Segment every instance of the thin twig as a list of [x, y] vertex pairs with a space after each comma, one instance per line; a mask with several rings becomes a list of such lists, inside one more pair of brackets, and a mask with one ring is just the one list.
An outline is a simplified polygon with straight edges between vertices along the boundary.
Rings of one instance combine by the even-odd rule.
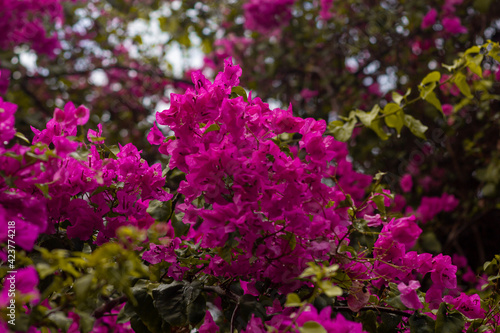
[[97, 309], [92, 313], [93, 317], [97, 319], [103, 317], [106, 313], [111, 312], [112, 309], [116, 307], [116, 306], [125, 302], [129, 299], [126, 295], [123, 295], [123, 296], [113, 299], [103, 305]]

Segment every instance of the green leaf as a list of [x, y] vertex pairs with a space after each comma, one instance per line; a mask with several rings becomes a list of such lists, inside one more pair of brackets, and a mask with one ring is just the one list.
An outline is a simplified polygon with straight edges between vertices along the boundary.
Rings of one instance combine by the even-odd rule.
[[303, 302], [302, 302], [299, 296], [295, 293], [291, 293], [287, 295], [287, 299], [285, 303], [285, 307], [299, 307], [303, 305], [305, 303]]
[[493, 43], [492, 44], [490, 40], [488, 45], [492, 47], [491, 48], [488, 53], [488, 57], [489, 56], [493, 58], [497, 61], [500, 62], [500, 45], [497, 43]]
[[425, 100], [433, 105], [442, 112], [441, 102], [437, 99], [436, 95], [433, 90], [435, 89], [441, 77], [440, 73], [436, 71], [430, 73], [424, 78], [419, 86], [420, 94], [421, 98]]
[[407, 126], [414, 135], [421, 138], [425, 140], [426, 138], [425, 134], [423, 134], [427, 131], [428, 127], [422, 124], [419, 120], [414, 118], [413, 116], [405, 114], [404, 118], [404, 122], [405, 126]]
[[396, 284], [391, 282], [389, 285], [390, 291], [386, 300], [386, 303], [397, 309], [404, 310], [408, 308], [401, 302], [399, 289], [398, 289]]
[[435, 327], [435, 322], [433, 319], [426, 315], [417, 313], [414, 313], [409, 319], [410, 329], [410, 333], [434, 333]]
[[375, 202], [376, 205], [378, 210], [383, 213], [385, 214], [386, 210], [385, 204], [384, 201], [384, 196], [382, 195], [376, 195], [372, 197], [372, 201]]
[[441, 303], [438, 310], [436, 317], [435, 330], [436, 333], [460, 333], [464, 328], [465, 321], [464, 316], [460, 313], [455, 311], [449, 312], [448, 311], [446, 303]]
[[29, 144], [30, 144], [30, 142], [23, 133], [19, 132], [17, 132], [16, 131], [15, 136], [18, 138], [24, 141]]
[[35, 185], [43, 194], [45, 198], [51, 199], [51, 197], [48, 192], [49, 192], [49, 188], [47, 184], [35, 184]]
[[220, 130], [220, 126], [216, 123], [211, 124], [208, 128], [206, 128], [203, 134], [205, 134], [209, 132], [216, 131]]
[[117, 159], [117, 155], [120, 151], [119, 147], [115, 145], [109, 146], [104, 145], [104, 149], [110, 153], [110, 157], [114, 159]]
[[314, 276], [319, 279], [322, 277], [322, 271], [320, 267], [313, 262], [306, 263], [309, 267], [305, 269], [301, 275], [300, 274], [299, 278], [306, 278], [304, 277]]
[[93, 276], [93, 274], [88, 274], [82, 276], [74, 281], [74, 283], [73, 287], [75, 291], [76, 297], [80, 302], [84, 301], [88, 296], [89, 295], [89, 291], [92, 286]]
[[398, 93], [394, 91], [392, 93], [392, 99], [396, 104], [400, 105], [404, 98], [403, 96]]
[[324, 281], [318, 281], [318, 285], [323, 291], [327, 296], [332, 297], [340, 296], [344, 293], [343, 292], [341, 288], [337, 286], [334, 286], [331, 281], [326, 280], [322, 280]]
[[399, 105], [394, 103], [388, 103], [384, 108], [383, 113], [387, 115], [384, 119], [387, 126], [396, 129], [398, 133], [399, 134], [401, 130], [404, 125], [404, 113]]
[[466, 57], [467, 61], [466, 65], [470, 70], [481, 78], [483, 78], [482, 72], [481, 63], [484, 57], [484, 55], [482, 54], [478, 54], [474, 56], [467, 55]]
[[155, 220], [164, 222], [168, 221], [169, 218], [171, 214], [171, 209], [172, 201], [164, 202], [162, 202], [158, 200], [154, 200], [150, 201], [149, 206], [146, 211], [149, 215], [155, 219]]
[[245, 89], [240, 86], [236, 86], [231, 88], [231, 92], [233, 95], [233, 93], [237, 95], [238, 96], [242, 96], [245, 102], [248, 102], [248, 98]]
[[335, 139], [339, 141], [346, 142], [351, 136], [354, 128], [357, 122], [355, 117], [351, 116], [350, 116], [348, 121], [341, 126], [333, 127], [331, 130], [333, 135]]
[[363, 330], [364, 330], [370, 333], [377, 333], [377, 315], [373, 310], [369, 310], [367, 311], [362, 311], [358, 314], [358, 318], [360, 322], [361, 322], [363, 326]]
[[464, 52], [464, 55], [475, 54], [480, 53], [481, 49], [481, 47], [476, 45], [477, 46], [473, 46], [468, 49]]
[[171, 224], [174, 229], [175, 233], [175, 237], [179, 237], [185, 235], [188, 231], [190, 227], [190, 225], [188, 224], [184, 224], [181, 220], [180, 221], [174, 213], [171, 217]]
[[466, 81], [466, 77], [463, 73], [459, 72], [460, 73], [457, 73], [453, 81], [457, 86], [462, 94], [468, 98], [473, 98], [470, 88]]
[[[146, 327], [149, 332], [155, 333], [159, 333], [163, 332], [163, 323], [158, 311], [155, 307], [153, 299], [149, 294], [147, 284], [142, 282], [141, 284], [137, 285], [132, 288], [132, 292], [134, 297], [137, 302], [137, 306], [134, 306], [131, 301], [127, 302], [125, 312], [135, 312], [138, 316], [139, 321]], [[131, 320], [132, 322], [133, 316]]]
[[253, 313], [257, 317], [264, 318], [266, 315], [266, 310], [262, 304], [258, 301], [257, 297], [252, 295], [246, 294], [241, 296], [240, 301], [239, 313], [242, 318], [246, 321], [250, 320]]
[[184, 284], [176, 281], [171, 284], [162, 284], [153, 290], [154, 305], [163, 320], [173, 326], [181, 326], [186, 325], [188, 320], [187, 315], [187, 305], [184, 296]]
[[310, 321], [307, 322], [306, 321], [302, 327], [299, 327], [299, 331], [302, 333], [327, 333], [326, 329], [320, 324], [316, 322]]
[[378, 328], [378, 333], [391, 333], [399, 331], [397, 329], [398, 325], [402, 322], [402, 317], [398, 315], [387, 313], [383, 313], [379, 316], [381, 317], [381, 321]]
[[426, 85], [433, 82], [439, 82], [441, 78], [441, 74], [437, 71], [432, 71], [434, 72], [429, 73], [421, 82], [422, 85]]
[[186, 310], [187, 310], [188, 321], [193, 325], [196, 325], [202, 321], [205, 315], [207, 306], [206, 305], [206, 300], [205, 295], [201, 294], [202, 286], [201, 282], [195, 281], [184, 288], [184, 296], [187, 306]]
[[166, 17], [159, 17], [158, 19], [161, 31], [168, 32], [169, 30], [169, 24], [168, 26], [169, 19]]
[[434, 106], [440, 111], [442, 112], [442, 107], [440, 102], [436, 96], [436, 94], [432, 91], [425, 94], [425, 98], [423, 95], [422, 98]]
[[381, 109], [378, 105], [375, 105], [370, 112], [365, 112], [361, 110], [357, 110], [356, 109], [355, 114], [366, 127], [370, 127], [373, 121], [378, 115]]
[[81, 333], [88, 333], [92, 331], [94, 326], [95, 318], [88, 313], [83, 311], [75, 310], [75, 313], [78, 314], [79, 318], [79, 328]]
[[152, 333], [142, 321], [138, 315], [134, 315], [130, 320], [130, 323], [131, 327], [135, 333]]
[[65, 332], [67, 331], [73, 322], [73, 319], [69, 318], [61, 311], [57, 311], [49, 314], [48, 319], [52, 321], [57, 327]]
[[385, 140], [389, 139], [389, 135], [383, 130], [382, 125], [380, 119], [375, 119], [371, 124], [369, 127], [371, 129], [378, 135], [380, 139]]
[[465, 60], [463, 58], [459, 58], [454, 60], [453, 65], [450, 65], [442, 64], [443, 67], [447, 69], [447, 70], [451, 72], [459, 68], [463, 65]]

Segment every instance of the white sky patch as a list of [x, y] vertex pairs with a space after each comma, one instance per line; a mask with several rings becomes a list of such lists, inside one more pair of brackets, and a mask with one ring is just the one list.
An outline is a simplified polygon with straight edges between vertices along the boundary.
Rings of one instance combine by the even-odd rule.
[[26, 52], [27, 51], [21, 51], [19, 55], [20, 60], [20, 64], [24, 66], [29, 72], [33, 72], [35, 71], [37, 67], [36, 63], [37, 59], [37, 55], [34, 51], [30, 51]]

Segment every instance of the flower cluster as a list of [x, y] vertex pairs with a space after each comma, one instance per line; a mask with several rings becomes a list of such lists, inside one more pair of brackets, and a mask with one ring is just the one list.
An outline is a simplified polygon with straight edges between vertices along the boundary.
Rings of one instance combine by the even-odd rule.
[[295, 1], [296, 0], [250, 0], [243, 6], [245, 13], [245, 26], [246, 28], [264, 33], [270, 32], [280, 27], [290, 20], [292, 16], [292, 12], [291, 8]]
[[[147, 211], [151, 200], [165, 203], [171, 201], [173, 207], [163, 240], [152, 237], [141, 258], [152, 266], [166, 268], [164, 277], [184, 282], [191, 271], [218, 279], [236, 280], [247, 297], [261, 296], [260, 283], [266, 281], [278, 295], [262, 309], [269, 317], [264, 320], [254, 313], [243, 327], [248, 332], [264, 332], [269, 328], [277, 329], [314, 327], [338, 332], [363, 332], [362, 325], [348, 320], [329, 306], [320, 309], [299, 298], [300, 310], [279, 300], [288, 293], [314, 286], [356, 314], [367, 306], [394, 306], [388, 299], [397, 296], [404, 311], [423, 310], [429, 315], [444, 302], [471, 320], [485, 315], [478, 295], [464, 294], [457, 284], [457, 268], [449, 256], [416, 252], [414, 247], [422, 231], [418, 223], [426, 223], [441, 211], [452, 211], [458, 204], [457, 198], [447, 194], [437, 197], [425, 197], [415, 215], [394, 217], [386, 214], [394, 195], [378, 184], [371, 186], [373, 178], [355, 171], [349, 159], [346, 145], [326, 134], [326, 121], [294, 117], [291, 108], [271, 110], [260, 98], [248, 96], [238, 84], [242, 70], [228, 59], [223, 70], [211, 83], [199, 71], [192, 74], [194, 87], [181, 94], [172, 94], [170, 108], [157, 114], [158, 123], [169, 127], [174, 135], [166, 138], [155, 124], [148, 136], [149, 143], [158, 145], [161, 153], [170, 156], [169, 167], [181, 171], [185, 176], [178, 186], [176, 200], [163, 189], [165, 182], [160, 164], [149, 166], [133, 143], [113, 148], [105, 145], [101, 127], [87, 132], [87, 143], [77, 130], [89, 120], [89, 109], [69, 103], [57, 110], [42, 131], [32, 127], [34, 138], [31, 147], [13, 143], [15, 105], [0, 100], [0, 128], [4, 128], [0, 150], [0, 221], [15, 221], [20, 236], [15, 239], [19, 247], [30, 251], [40, 234], [64, 233], [68, 237], [102, 245], [115, 237], [119, 227], [129, 225], [139, 229], [149, 229], [156, 221]], [[38, 278], [32, 266], [19, 271], [25, 286], [21, 291], [26, 302], [39, 303]], [[324, 279], [325, 264], [344, 274], [345, 295], [332, 281]], [[199, 332], [216, 332], [220, 328], [209, 311]], [[96, 320], [95, 329], [115, 325], [109, 318]], [[81, 319], [77, 313], [68, 312], [73, 324], [69, 331], [76, 328]], [[197, 252], [197, 261], [183, 261], [183, 254]], [[0, 242], [7, 241], [6, 223], [1, 223]], [[410, 191], [412, 179], [410, 175], [402, 182], [403, 189]], [[127, 323], [113, 328], [125, 332], [131, 330]], [[432, 281], [431, 286], [423, 290], [421, 282], [425, 279]], [[221, 298], [213, 302], [222, 311]], [[5, 288], [0, 301], [5, 302]], [[301, 274], [308, 267], [310, 274]]]
[[[445, 298], [458, 293], [455, 267], [448, 256], [411, 251], [422, 231], [415, 216], [396, 218], [387, 221], [378, 216], [369, 216], [378, 208], [374, 196], [360, 212], [369, 227], [381, 229], [374, 243], [373, 256], [346, 251], [344, 246], [349, 246], [353, 223], [345, 203], [349, 198], [354, 206], [361, 204], [372, 178], [355, 172], [347, 158], [347, 147], [330, 136], [325, 136], [326, 125], [324, 121], [294, 117], [290, 108], [272, 110], [258, 98], [234, 95], [242, 70], [227, 59], [224, 72], [218, 74], [214, 82], [210, 82], [199, 72], [193, 73], [194, 88], [181, 95], [171, 94], [171, 108], [157, 114], [157, 123], [169, 126], [175, 135], [165, 139], [155, 125], [147, 138], [164, 154], [171, 156], [169, 168], [177, 168], [186, 174], [177, 191], [184, 196], [184, 201], [178, 204], [176, 213], [183, 215], [183, 222], [189, 226], [181, 238], [218, 251], [204, 257], [209, 263], [200, 269], [206, 274], [221, 277], [239, 277], [242, 288], [251, 295], [258, 295], [254, 283], [264, 280], [271, 281], [280, 292], [289, 292], [304, 284], [296, 280], [309, 261], [321, 261], [339, 265], [353, 283], [347, 301], [351, 309], [358, 311], [369, 303], [370, 295], [395, 283], [403, 304], [409, 309], [420, 309], [424, 307], [418, 295], [422, 277], [429, 276], [433, 284], [424, 297], [430, 309], [436, 309]], [[177, 238], [166, 245], [151, 244], [142, 258], [153, 264], [169, 262], [168, 276], [180, 281], [188, 269], [175, 256], [186, 245]], [[451, 211], [458, 203], [454, 197], [446, 194], [439, 198], [427, 198], [416, 213], [420, 221], [426, 222], [440, 211]], [[339, 315], [332, 321], [330, 314], [317, 313], [314, 308], [309, 312], [302, 312], [298, 319], [311, 315], [325, 327], [341, 327], [346, 319]], [[249, 331], [264, 331], [261, 319], [253, 318], [248, 325]], [[272, 327], [288, 326], [287, 320], [276, 322], [280, 316], [264, 323]], [[390, 192], [382, 190], [383, 206], [390, 206]], [[293, 323], [300, 326], [303, 321], [296, 319]], [[326, 185], [327, 180], [333, 180], [333, 186]], [[344, 330], [362, 329], [354, 326]]]
[[30, 0], [26, 1], [8, 0], [0, 0], [0, 7], [2, 10], [2, 19], [0, 22], [0, 29], [2, 33], [0, 37], [0, 49], [11, 49], [15, 46], [22, 44], [28, 44], [35, 52], [45, 54], [50, 56], [54, 56], [56, 51], [60, 46], [57, 36], [54, 34], [48, 37], [44, 25], [44, 21], [48, 21], [52, 23], [61, 23], [63, 19], [63, 9], [61, 5], [61, 0]]
[[[243, 276], [249, 280], [269, 279], [278, 284], [288, 283], [304, 269], [306, 263], [317, 258], [328, 259], [338, 246], [338, 239], [347, 232], [348, 220], [347, 209], [338, 206], [346, 197], [339, 187], [330, 187], [323, 183], [324, 179], [335, 178], [357, 203], [363, 198], [366, 186], [371, 183], [371, 177], [354, 172], [351, 163], [347, 161], [346, 145], [324, 135], [326, 122], [293, 117], [292, 110], [272, 110], [258, 98], [249, 97], [248, 102], [242, 97], [229, 99], [231, 88], [237, 86], [241, 69], [227, 61], [223, 72], [211, 83], [198, 72], [193, 74], [194, 89], [190, 89], [183, 95], [172, 95], [171, 108], [156, 115], [160, 124], [169, 126], [175, 133], [175, 139], [160, 143], [160, 152], [170, 155], [170, 169], [175, 167], [186, 173], [186, 180], [181, 182], [178, 192], [185, 196], [185, 201], [177, 207], [184, 214], [184, 222], [191, 226], [186, 239], [200, 240], [203, 247], [226, 249], [225, 256], [215, 254], [205, 272], [222, 276]], [[301, 135], [298, 146], [281, 145], [277, 142], [297, 132]], [[197, 204], [202, 197], [205, 205]]]
[[[441, 23], [445, 32], [452, 35], [461, 34], [467, 33], [468, 30], [462, 25], [459, 17], [455, 16], [456, 9], [455, 7], [463, 2], [463, 0], [446, 0], [441, 9]], [[438, 13], [435, 8], [431, 8], [428, 12], [424, 17], [421, 23], [421, 28], [426, 29], [433, 26], [436, 21], [438, 17]]]
[[[56, 109], [53, 117], [42, 131], [32, 128], [35, 135], [32, 148], [16, 144], [9, 146], [0, 145], [0, 164], [3, 176], [0, 180], [0, 199], [1, 225], [0, 242], [5, 242], [7, 238], [7, 221], [14, 221], [19, 235], [16, 239], [17, 245], [24, 249], [31, 250], [40, 233], [52, 234], [65, 228], [68, 237], [89, 240], [98, 232], [96, 242], [102, 244], [115, 236], [116, 229], [123, 225], [132, 225], [145, 230], [155, 221], [146, 211], [150, 199], [169, 200], [172, 196], [163, 190], [164, 182], [160, 163], [150, 167], [141, 157], [136, 147], [131, 144], [121, 146], [107, 158], [104, 157], [104, 146], [99, 144], [103, 140], [96, 140], [96, 144], [85, 144], [77, 139], [77, 127], [85, 124], [89, 117], [89, 110], [83, 106], [76, 107], [71, 103], [67, 103], [63, 110]], [[0, 100], [0, 115], [1, 141], [7, 143], [15, 136], [14, 119], [15, 105]], [[91, 139], [99, 134], [91, 130], [87, 136]]]

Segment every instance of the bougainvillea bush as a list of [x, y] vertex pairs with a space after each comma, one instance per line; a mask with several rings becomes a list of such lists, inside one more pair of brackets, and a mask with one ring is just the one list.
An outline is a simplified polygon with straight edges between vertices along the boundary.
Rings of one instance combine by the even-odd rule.
[[[498, 8], [489, 1], [446, 0], [428, 5], [423, 2], [258, 0], [218, 2], [128, 1], [0, 0], [0, 255], [0, 332], [498, 332], [500, 328], [500, 258], [495, 235], [482, 238], [477, 228], [486, 219], [493, 226], [499, 207], [498, 118], [500, 45], [489, 39], [498, 33]], [[132, 37], [127, 25], [134, 20], [157, 21], [169, 39], [158, 48], [161, 56], [175, 41], [187, 48], [198, 34], [207, 57], [202, 71], [190, 71], [190, 80], [171, 77], [160, 56], [151, 55], [139, 36]], [[378, 82], [385, 75], [394, 75], [401, 85], [385, 95]], [[168, 109], [156, 113], [155, 125], [147, 123], [158, 101], [168, 102]], [[27, 53], [36, 58], [33, 69], [22, 62]], [[281, 101], [286, 107], [270, 107], [268, 96]], [[468, 229], [478, 231], [460, 243]], [[166, 97], [165, 88], [178, 90]]]
[[[171, 107], [157, 114], [157, 123], [171, 129], [167, 137], [155, 124], [148, 135], [148, 141], [169, 157], [169, 166], [149, 165], [133, 144], [110, 146], [102, 135], [102, 128], [82, 130], [89, 118], [89, 109], [68, 102], [63, 109], [56, 109], [44, 128], [32, 128], [34, 137], [31, 141], [14, 129], [16, 104], [0, 100], [1, 231], [3, 288], [0, 296], [2, 329], [26, 332], [187, 332], [193, 329], [201, 332], [495, 332], [499, 326], [498, 280], [499, 258], [485, 264], [481, 279], [467, 269], [465, 258], [424, 252], [419, 245], [421, 226], [439, 212], [461, 209], [458, 199], [448, 194], [425, 199], [417, 211], [403, 214], [394, 194], [383, 186], [381, 173], [370, 177], [354, 170], [346, 144], [335, 139], [349, 134], [358, 119], [367, 126], [391, 115], [398, 116], [387, 127], [407, 126], [417, 135], [423, 135], [425, 128], [418, 120], [401, 115], [403, 107], [385, 115], [379, 107], [376, 112], [355, 114], [343, 125], [293, 116], [292, 108], [271, 110], [268, 104], [239, 87], [242, 69], [227, 59], [223, 70], [211, 82], [199, 71], [192, 73], [193, 87], [182, 94], [171, 94]], [[433, 72], [421, 82], [422, 98], [426, 101], [439, 80]], [[489, 44], [478, 50], [498, 57], [498, 44]], [[177, 178], [177, 187], [166, 187], [166, 179]], [[412, 187], [410, 178], [401, 188]]]

